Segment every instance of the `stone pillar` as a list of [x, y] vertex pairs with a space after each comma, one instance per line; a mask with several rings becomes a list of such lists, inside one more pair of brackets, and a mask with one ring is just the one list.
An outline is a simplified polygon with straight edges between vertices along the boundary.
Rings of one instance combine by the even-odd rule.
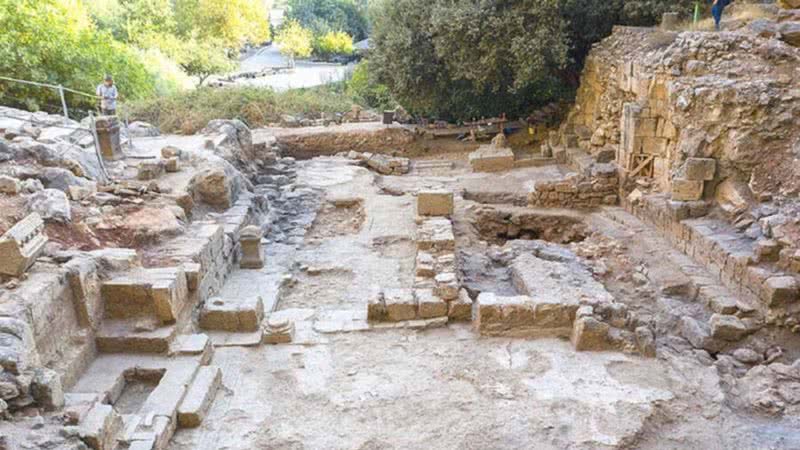
[[242, 229], [240, 236], [240, 241], [242, 252], [242, 258], [240, 263], [240, 267], [246, 269], [259, 269], [263, 267], [262, 248], [261, 244], [262, 232], [258, 226], [251, 225]]
[[103, 158], [109, 160], [119, 159], [123, 156], [122, 152], [120, 136], [120, 129], [117, 117], [113, 116], [102, 116], [97, 118], [95, 125], [101, 153]]

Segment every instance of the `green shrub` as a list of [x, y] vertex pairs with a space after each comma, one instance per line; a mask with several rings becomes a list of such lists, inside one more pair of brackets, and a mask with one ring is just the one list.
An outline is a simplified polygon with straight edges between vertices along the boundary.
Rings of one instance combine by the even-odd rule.
[[362, 60], [354, 69], [350, 78], [347, 82], [347, 92], [357, 103], [381, 110], [393, 109], [398, 105], [392, 97], [387, 86], [376, 82], [370, 74], [369, 64], [368, 60]]
[[290, 90], [283, 92], [276, 92], [268, 88], [248, 87], [215, 88], [203, 87], [179, 94], [130, 102], [123, 105], [123, 109], [131, 120], [142, 120], [157, 125], [164, 132], [195, 133], [204, 127], [212, 119], [240, 119], [252, 127], [263, 127], [270, 123], [279, 122], [283, 114], [300, 115], [311, 118], [318, 118], [322, 112], [329, 114], [342, 113], [350, 110], [354, 102], [344, 93], [341, 84], [314, 88]]
[[314, 53], [319, 57], [323, 59], [329, 59], [335, 56], [347, 56], [352, 55], [354, 50], [353, 45], [353, 40], [350, 35], [344, 32], [335, 32], [331, 31], [317, 38], [314, 43]]

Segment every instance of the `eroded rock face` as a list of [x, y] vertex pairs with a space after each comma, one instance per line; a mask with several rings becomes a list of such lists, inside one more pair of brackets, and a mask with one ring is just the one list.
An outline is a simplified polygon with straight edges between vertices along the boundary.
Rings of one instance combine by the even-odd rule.
[[[787, 17], [752, 23], [762, 32], [731, 32], [721, 33], [691, 32], [669, 33], [648, 29], [616, 27], [612, 35], [595, 47], [587, 59], [575, 105], [559, 132], [561, 145], [567, 148], [580, 148], [592, 155], [599, 154], [607, 145], [618, 146], [616, 161], [624, 176], [640, 170], [639, 174], [651, 172], [661, 192], [669, 192], [675, 179], [712, 184], [729, 178], [748, 181], [754, 191], [790, 192], [799, 186], [798, 166], [792, 164], [791, 149], [800, 132], [793, 124], [800, 110], [800, 93], [795, 89], [799, 81], [797, 71], [789, 69], [800, 64], [800, 50], [784, 42], [767, 37], [780, 36], [789, 41], [797, 19]], [[689, 158], [715, 159], [717, 163], [714, 171], [699, 164], [691, 170], [700, 169], [697, 176], [685, 177], [680, 173]], [[748, 120], [753, 117], [762, 117], [769, 120]]]

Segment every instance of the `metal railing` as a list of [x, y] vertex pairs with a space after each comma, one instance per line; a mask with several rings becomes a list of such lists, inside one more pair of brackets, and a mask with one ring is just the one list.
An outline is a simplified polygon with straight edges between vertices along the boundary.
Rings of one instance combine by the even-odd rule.
[[[93, 111], [86, 111], [90, 119], [90, 125], [88, 128], [81, 126], [69, 126], [68, 124], [71, 120], [69, 116], [69, 111], [65, 95], [65, 92], [83, 96], [94, 99], [100, 99], [101, 97], [69, 88], [63, 86], [18, 79], [2, 76], [0, 76], [0, 80], [47, 88], [54, 89], [59, 93], [64, 117], [64, 125], [55, 125], [51, 123], [39, 122], [28, 118], [6, 113], [2, 116], [40, 126], [54, 127], [66, 129], [87, 131], [91, 134], [93, 138], [96, 156], [100, 167], [100, 173], [104, 182], [112, 181], [105, 166], [101, 153], [99, 140]], [[129, 137], [129, 146], [133, 146], [131, 134], [126, 121], [124, 121], [126, 133]]]
[[69, 120], [69, 112], [66, 100], [65, 92], [69, 92], [73, 94], [79, 95], [94, 99], [100, 99], [100, 97], [96, 95], [83, 92], [73, 89], [65, 87], [62, 85], [56, 85], [12, 78], [3, 76], [0, 76], [0, 80], [48, 88], [56, 90], [59, 95], [63, 111], [64, 118]]

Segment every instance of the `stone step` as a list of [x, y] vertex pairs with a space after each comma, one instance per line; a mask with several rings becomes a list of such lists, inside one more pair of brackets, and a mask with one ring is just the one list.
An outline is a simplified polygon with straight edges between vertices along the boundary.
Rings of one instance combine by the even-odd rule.
[[557, 163], [555, 158], [549, 157], [533, 156], [535, 157], [515, 159], [514, 164], [514, 168], [536, 167], [540, 167], [548, 165], [553, 165]]
[[200, 312], [199, 324], [201, 329], [234, 332], [253, 332], [259, 330], [264, 311], [262, 297], [256, 297], [241, 299], [226, 299], [215, 297], [206, 301]]
[[178, 315], [186, 305], [188, 298], [187, 278], [182, 267], [142, 269], [103, 282], [101, 289], [106, 319], [127, 319], [139, 317], [155, 317], [163, 323], [171, 323], [175, 321]]
[[144, 329], [134, 320], [106, 320], [96, 335], [96, 344], [99, 351], [105, 353], [165, 353], [169, 351], [171, 343], [176, 335], [176, 325], [163, 326], [153, 329]]
[[433, 169], [452, 169], [455, 164], [451, 161], [429, 160], [422, 161], [418, 161], [414, 163], [414, 168], [418, 170]]
[[196, 427], [200, 425], [207, 413], [216, 395], [217, 391], [221, 384], [222, 377], [220, 368], [215, 366], [205, 366], [200, 368], [196, 376], [177, 410], [178, 425], [181, 427]]

